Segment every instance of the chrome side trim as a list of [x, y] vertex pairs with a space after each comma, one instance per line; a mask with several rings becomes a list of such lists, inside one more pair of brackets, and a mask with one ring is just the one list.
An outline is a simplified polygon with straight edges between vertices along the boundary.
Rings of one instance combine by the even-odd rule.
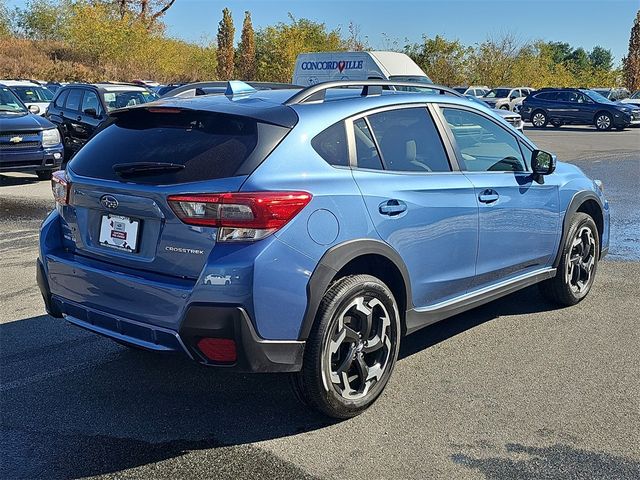
[[526, 287], [555, 276], [556, 268], [546, 268], [524, 274], [466, 294], [458, 297], [425, 307], [411, 309], [406, 312], [406, 333], [408, 334], [434, 323], [492, 301]]

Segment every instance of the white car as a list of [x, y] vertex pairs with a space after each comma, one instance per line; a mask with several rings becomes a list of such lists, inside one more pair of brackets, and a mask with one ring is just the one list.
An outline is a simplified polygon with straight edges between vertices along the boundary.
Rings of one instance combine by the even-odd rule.
[[634, 92], [631, 96], [622, 100], [621, 99], [621, 103], [627, 103], [636, 105], [640, 106], [640, 90]]
[[487, 94], [490, 90], [487, 86], [471, 86], [467, 87], [461, 86], [459, 87], [454, 87], [453, 89], [460, 93], [464, 95], [471, 95], [478, 98], [483, 96]]
[[[29, 109], [33, 113], [43, 115], [53, 98], [54, 94], [45, 87], [36, 82], [28, 80], [0, 80], [0, 83], [6, 86], [16, 94], [20, 99]], [[35, 107], [38, 107], [36, 112]]]
[[222, 275], [210, 274], [205, 277], [204, 282], [205, 285], [221, 285], [228, 286], [231, 282], [231, 275]]

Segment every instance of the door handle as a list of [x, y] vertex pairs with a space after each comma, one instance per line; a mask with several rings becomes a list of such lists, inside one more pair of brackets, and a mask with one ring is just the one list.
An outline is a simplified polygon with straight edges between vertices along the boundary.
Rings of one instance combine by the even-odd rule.
[[384, 215], [392, 216], [399, 215], [407, 210], [407, 206], [403, 201], [392, 199], [387, 201], [380, 204], [379, 207], [379, 212]]
[[76, 119], [77, 121], [81, 121], [82, 119], [82, 117], [81, 116], [77, 116]]
[[490, 203], [496, 202], [499, 198], [499, 194], [495, 191], [491, 189], [486, 189], [478, 197], [480, 202], [489, 204]]

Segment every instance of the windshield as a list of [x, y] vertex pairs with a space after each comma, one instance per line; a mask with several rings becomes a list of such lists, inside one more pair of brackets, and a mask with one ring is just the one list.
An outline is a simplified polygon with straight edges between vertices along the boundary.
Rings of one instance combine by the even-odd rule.
[[612, 92], [612, 91], [608, 89], [594, 89], [591, 91], [595, 92], [604, 97], [608, 99]]
[[467, 88], [463, 87], [455, 87], [452, 89], [462, 94], [464, 94], [467, 90]]
[[596, 91], [594, 90], [584, 90], [583, 93], [584, 93], [591, 99], [596, 102], [600, 103], [611, 104], [615, 104], [615, 102], [613, 102], [607, 98]]
[[488, 92], [484, 97], [489, 98], [504, 98], [508, 97], [510, 90], [511, 89], [502, 88], [498, 88], [500, 89], [493, 89]]
[[12, 89], [21, 100], [25, 103], [49, 103], [53, 98], [53, 93], [46, 88], [39, 86], [13, 86]]
[[640, 91], [636, 91], [630, 98], [635, 99], [640, 99]]
[[5, 87], [0, 87], [0, 112], [23, 113], [28, 112], [24, 106], [16, 96], [9, 88]]
[[150, 102], [159, 98], [156, 94], [146, 90], [135, 90], [129, 91], [124, 90], [120, 91], [104, 92], [104, 100], [106, 107], [109, 112], [118, 109], [142, 104]]

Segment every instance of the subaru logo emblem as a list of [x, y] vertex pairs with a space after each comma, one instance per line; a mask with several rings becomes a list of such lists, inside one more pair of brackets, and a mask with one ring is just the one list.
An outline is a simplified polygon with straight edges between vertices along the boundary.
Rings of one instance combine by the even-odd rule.
[[119, 204], [117, 200], [114, 196], [110, 195], [103, 195], [100, 201], [103, 206], [108, 209], [112, 209], [112, 210], [117, 208]]

